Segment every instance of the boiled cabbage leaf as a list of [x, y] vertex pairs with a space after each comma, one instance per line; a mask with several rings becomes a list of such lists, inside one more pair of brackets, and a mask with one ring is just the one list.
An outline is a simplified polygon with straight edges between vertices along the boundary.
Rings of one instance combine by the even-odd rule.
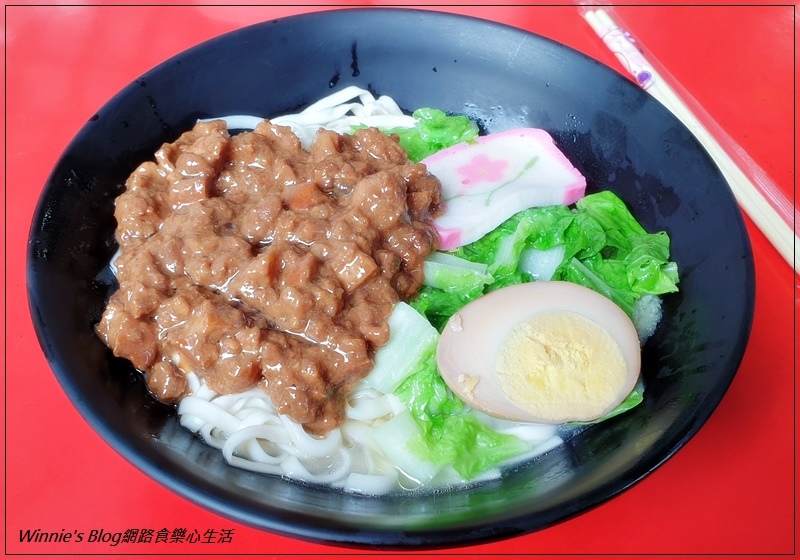
[[[666, 232], [647, 233], [633, 216], [619, 197], [610, 191], [603, 191], [581, 198], [572, 209], [562, 205], [534, 208], [517, 213], [484, 237], [453, 252], [457, 256], [474, 262], [486, 264], [495, 281], [485, 287], [485, 292], [532, 280], [519, 266], [521, 256], [526, 249], [547, 250], [557, 246], [564, 246], [563, 259], [551, 278], [577, 283], [603, 294], [632, 316], [635, 301], [645, 294], [658, 295], [678, 291], [678, 266], [670, 260], [670, 240]], [[421, 302], [411, 304], [425, 314], [436, 314], [440, 325], [445, 311], [453, 313], [480, 294], [441, 293], [429, 288], [420, 294]]]
[[436, 364], [435, 353], [431, 353], [416, 372], [406, 379], [394, 393], [406, 406], [422, 431], [405, 444], [420, 458], [437, 465], [452, 464], [453, 468], [465, 479], [470, 479], [508, 458], [526, 451], [529, 445], [513, 435], [499, 433], [489, 428], [469, 412], [469, 408], [453, 394], [439, 374]]
[[415, 126], [411, 128], [399, 128], [384, 130], [386, 134], [397, 134], [400, 146], [406, 151], [410, 161], [418, 162], [441, 150], [463, 142], [471, 141], [477, 138], [479, 131], [478, 126], [468, 117], [461, 115], [448, 115], [441, 110], [429, 108], [421, 108], [411, 114], [416, 120]]

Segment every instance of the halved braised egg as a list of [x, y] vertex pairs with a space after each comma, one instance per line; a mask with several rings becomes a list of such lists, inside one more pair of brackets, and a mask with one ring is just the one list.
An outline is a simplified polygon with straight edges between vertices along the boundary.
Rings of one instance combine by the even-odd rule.
[[554, 424], [594, 421], [608, 414], [631, 393], [640, 375], [641, 353], [639, 340], [635, 327], [625, 312], [605, 296], [577, 284], [559, 281], [540, 281], [511, 286], [491, 292], [470, 303], [452, 316], [441, 335], [437, 350], [437, 361], [442, 376], [450, 388], [471, 406], [490, 415], [515, 421]]

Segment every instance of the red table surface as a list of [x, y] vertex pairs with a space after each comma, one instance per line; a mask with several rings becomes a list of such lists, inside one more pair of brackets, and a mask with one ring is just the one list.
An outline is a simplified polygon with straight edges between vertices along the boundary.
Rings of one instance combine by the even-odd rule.
[[[27, 306], [24, 268], [27, 234], [37, 199], [53, 165], [74, 134], [115, 92], [158, 63], [206, 39], [260, 21], [322, 9], [318, 7], [122, 6], [16, 6], [5, 8], [5, 280], [4, 548], [5, 554], [143, 554], [374, 555], [370, 551], [339, 548], [282, 537], [243, 526], [198, 507], [149, 479], [114, 451], [81, 418], [52, 375], [36, 340]], [[795, 554], [795, 352], [798, 278], [748, 219], [757, 277], [755, 318], [749, 345], [738, 373], [722, 403], [696, 437], [665, 464], [628, 491], [589, 512], [542, 531], [499, 542], [460, 549], [419, 552], [430, 555], [555, 554], [559, 555], [620, 554]], [[770, 174], [784, 192], [794, 200], [795, 7], [791, 6], [661, 6], [616, 6], [627, 25], [737, 142]], [[617, 63], [571, 5], [560, 6], [436, 7], [432, 9], [477, 16], [520, 27], [568, 44], [617, 69]], [[231, 543], [183, 544], [36, 543], [20, 543], [20, 532], [39, 528], [46, 531], [119, 532], [137, 528], [233, 531]]]

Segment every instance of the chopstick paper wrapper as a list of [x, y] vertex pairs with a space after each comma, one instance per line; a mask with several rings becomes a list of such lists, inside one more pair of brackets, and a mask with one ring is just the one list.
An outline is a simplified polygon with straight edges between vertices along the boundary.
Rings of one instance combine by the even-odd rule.
[[[652, 56], [646, 57], [640, 43], [616, 24], [613, 8], [582, 6], [579, 11], [595, 32], [615, 55], [640, 86], [657, 99], [687, 126], [713, 159], [727, 181], [737, 201], [742, 208], [796, 272], [800, 272], [800, 240], [798, 236], [799, 214], [793, 205], [757, 163], [725, 132], [690, 94], [684, 90], [679, 95], [664, 78], [669, 74], [662, 68], [660, 72], [655, 69], [657, 62]], [[670, 79], [677, 89], [681, 89], [675, 80]]]

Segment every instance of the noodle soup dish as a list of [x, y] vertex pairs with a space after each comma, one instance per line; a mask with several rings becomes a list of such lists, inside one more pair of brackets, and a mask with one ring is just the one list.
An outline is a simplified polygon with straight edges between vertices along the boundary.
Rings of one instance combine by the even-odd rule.
[[[410, 10], [341, 10], [258, 24], [200, 45], [153, 69], [110, 101], [78, 134], [52, 172], [31, 229], [27, 274], [32, 316], [46, 356], [60, 384], [93, 428], [146, 474], [204, 507], [247, 524], [301, 538], [351, 545], [424, 547], [481, 542], [540, 529], [604, 502], [654, 470], [700, 428], [724, 394], [744, 350], [754, 302], [725, 296], [752, 285], [752, 264], [741, 216], [722, 177], [691, 135], [670, 113], [621, 76], [563, 45], [511, 28], [474, 19]], [[334, 83], [328, 77], [352, 62], [354, 40], [358, 46], [358, 74]], [[385, 48], [413, 31], [421, 51], [403, 52]], [[268, 76], [292, 74], [303, 65], [299, 78], [277, 89]], [[511, 44], [521, 45], [512, 65], [484, 63], [502, 58]], [[465, 50], [460, 37], [484, 34], [488, 40]], [[330, 47], [321, 53], [311, 38], [322, 34]], [[253, 75], [247, 64], [265, 64], [269, 72]], [[198, 93], [191, 103], [182, 102], [187, 87]]]

